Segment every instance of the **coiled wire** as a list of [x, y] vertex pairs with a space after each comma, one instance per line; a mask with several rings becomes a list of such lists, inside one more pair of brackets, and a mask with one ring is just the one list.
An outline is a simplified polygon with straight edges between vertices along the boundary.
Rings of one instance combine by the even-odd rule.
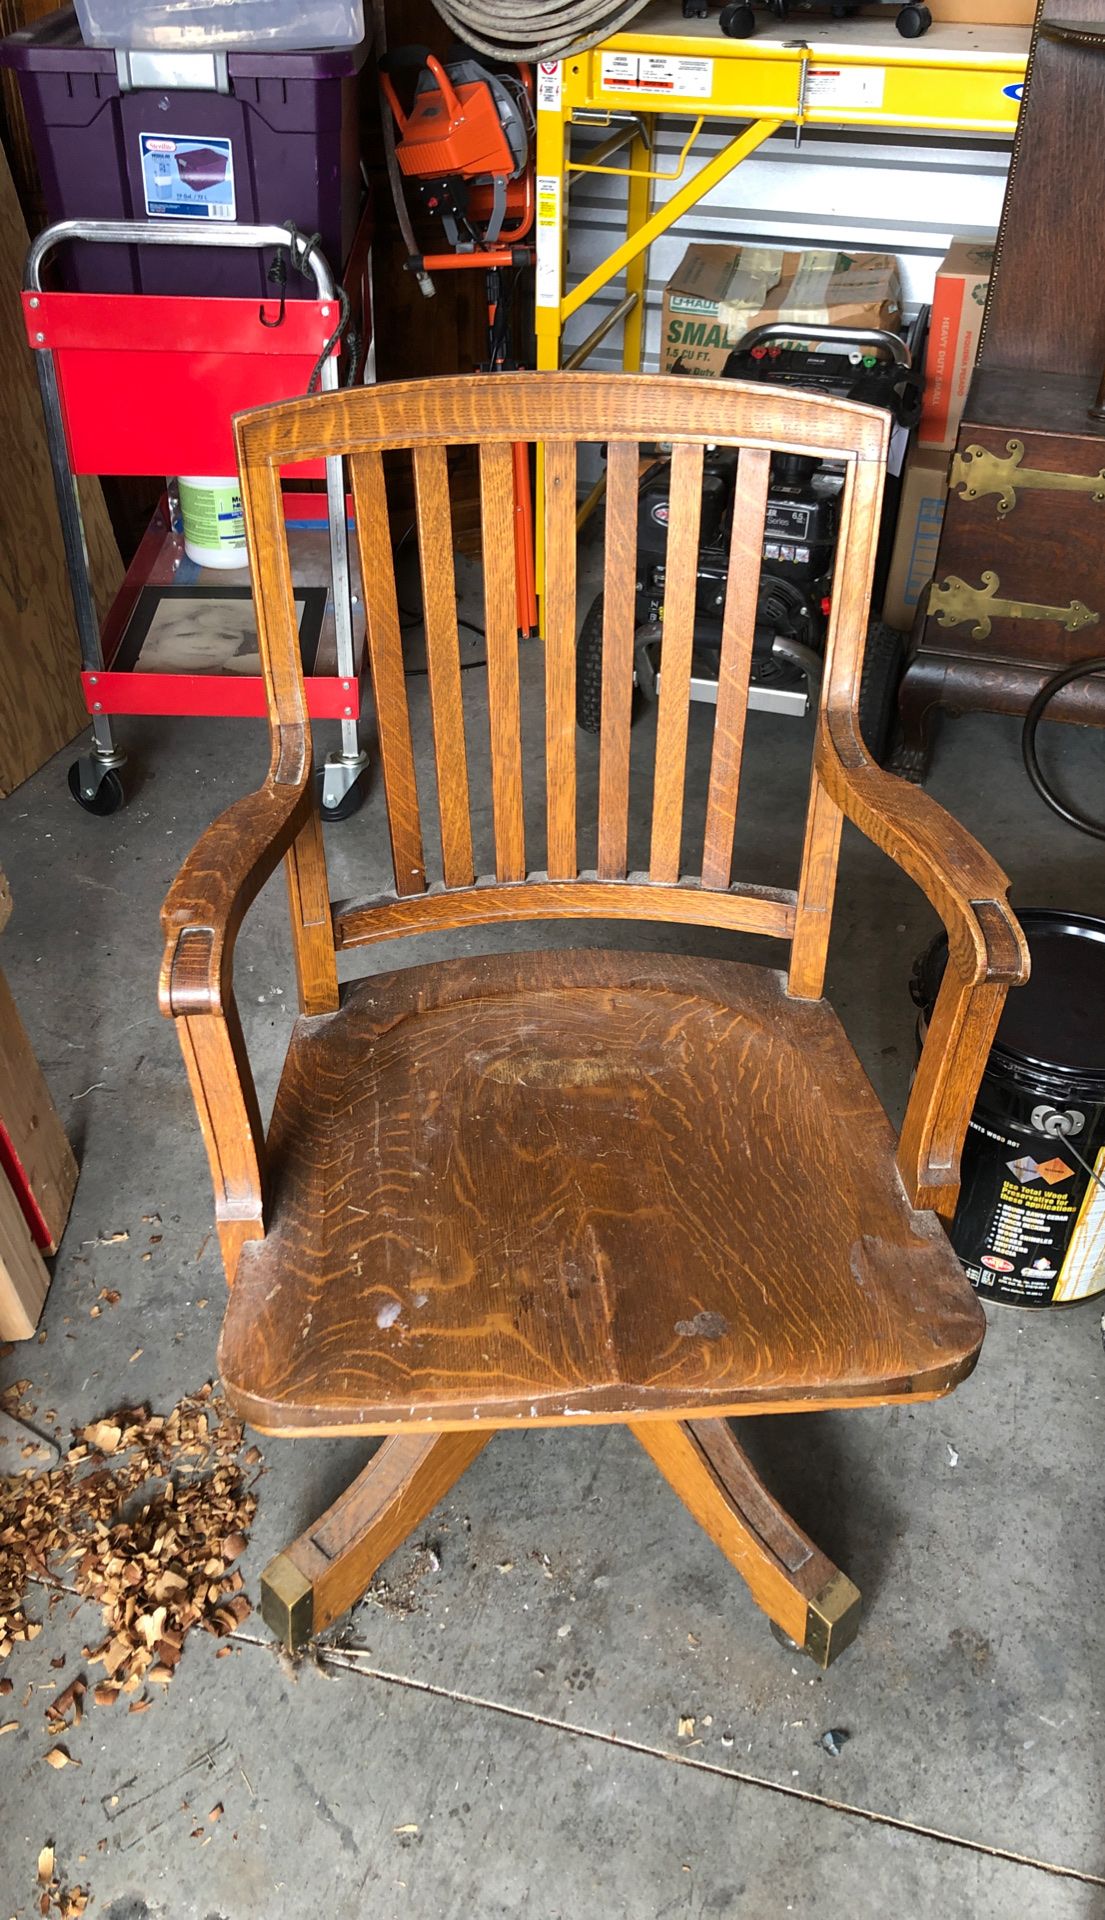
[[433, 0], [436, 11], [467, 46], [494, 58], [510, 62], [530, 63], [543, 59], [560, 58], [581, 52], [623, 29], [648, 4], [648, 0], [623, 0], [623, 4], [611, 5], [608, 0]]

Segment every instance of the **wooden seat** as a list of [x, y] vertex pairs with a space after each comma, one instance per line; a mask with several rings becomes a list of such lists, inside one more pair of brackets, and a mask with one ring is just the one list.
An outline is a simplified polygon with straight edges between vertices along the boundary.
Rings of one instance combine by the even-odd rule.
[[[230, 1297], [220, 1355], [228, 1395], [246, 1417], [272, 1433], [386, 1435], [347, 1493], [265, 1571], [262, 1611], [292, 1645], [338, 1617], [501, 1427], [623, 1420], [784, 1633], [826, 1665], [856, 1632], [859, 1594], [777, 1505], [745, 1457], [725, 1416], [935, 1397], [971, 1370], [983, 1320], [938, 1222], [955, 1208], [961, 1141], [1007, 988], [1028, 971], [1002, 872], [941, 807], [872, 764], [855, 720], [889, 429], [885, 415], [840, 401], [730, 383], [569, 373], [448, 380], [326, 395], [244, 415], [235, 426], [273, 748], [268, 778], [203, 835], [165, 901], [162, 1004], [177, 1026], [209, 1155]], [[841, 471], [840, 528], [801, 866], [788, 890], [742, 885], [731, 870], [772, 448], [832, 460]], [[282, 467], [340, 453], [349, 461], [394, 887], [381, 898], [330, 904], [280, 489]], [[842, 822], [846, 816], [916, 879], [945, 921], [950, 958], [897, 1142], [822, 992]], [[454, 929], [470, 956], [491, 923], [598, 920], [676, 923], [774, 937], [786, 953], [785, 975], [733, 963], [570, 946], [409, 967], [339, 990], [337, 953]], [[662, 649], [646, 871], [630, 871], [629, 832], [638, 475], [644, 445], [672, 444]], [[284, 857], [301, 1009], [266, 1137], [233, 998], [234, 941], [245, 910]], [[587, 438], [606, 447], [603, 667], [595, 868], [580, 871], [575, 716], [577, 444]], [[698, 535], [706, 444], [736, 452], [729, 575], [704, 820], [687, 832], [685, 794]], [[469, 785], [476, 732], [460, 675], [449, 483], [449, 449], [478, 449], [486, 627], [486, 723], [495, 872], [480, 872]], [[524, 766], [512, 527], [515, 447], [529, 443], [545, 462], [544, 766]], [[406, 688], [385, 456], [410, 457], [424, 600], [434, 807], [418, 769]]]
[[227, 1391], [254, 1426], [275, 1432], [381, 1432], [410, 1422], [459, 1424], [772, 1410], [943, 1392], [973, 1366], [983, 1321], [945, 1237], [929, 1216], [914, 1214], [894, 1173], [895, 1137], [829, 1005], [787, 999], [780, 974], [733, 963], [585, 950], [503, 955], [408, 970], [359, 986], [337, 1015], [294, 1032], [269, 1137], [275, 1196], [267, 1236], [244, 1250], [223, 1330], [219, 1362]]

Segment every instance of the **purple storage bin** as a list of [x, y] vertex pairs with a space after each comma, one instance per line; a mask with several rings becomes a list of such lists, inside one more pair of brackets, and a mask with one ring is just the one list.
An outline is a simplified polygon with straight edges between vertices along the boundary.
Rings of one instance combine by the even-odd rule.
[[[320, 233], [324, 254], [337, 275], [347, 260], [365, 195], [360, 164], [358, 96], [368, 45], [301, 52], [247, 52], [183, 57], [117, 53], [85, 47], [71, 6], [0, 42], [0, 63], [17, 74], [51, 222], [69, 219], [130, 219], [196, 217], [251, 223], [294, 221], [304, 233]], [[265, 275], [272, 256], [196, 248], [131, 248], [75, 245], [59, 254], [59, 284], [69, 291], [241, 297], [274, 295]], [[287, 297], [313, 297], [313, 281], [288, 271]], [[151, 74], [167, 77], [174, 66], [186, 85], [145, 84]], [[128, 62], [138, 85], [127, 85]]]

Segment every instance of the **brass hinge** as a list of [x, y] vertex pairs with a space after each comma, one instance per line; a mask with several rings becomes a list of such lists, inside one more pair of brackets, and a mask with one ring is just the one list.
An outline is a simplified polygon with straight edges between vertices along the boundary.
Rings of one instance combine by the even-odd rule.
[[973, 587], [957, 576], [949, 575], [941, 585], [934, 584], [930, 592], [928, 612], [936, 615], [942, 627], [949, 628], [973, 622], [972, 638], [983, 639], [990, 633], [993, 618], [1001, 618], [1059, 622], [1067, 632], [1075, 632], [1084, 627], [1098, 623], [1101, 615], [1073, 598], [1067, 606], [1048, 605], [998, 597], [999, 577], [993, 570], [984, 570], [980, 587]]
[[1011, 439], [1006, 442], [1008, 458], [1004, 458], [979, 444], [971, 444], [952, 458], [948, 486], [959, 489], [960, 499], [971, 500], [995, 493], [999, 495], [997, 510], [999, 517], [1011, 511], [1016, 503], [1016, 488], [1087, 493], [1097, 502], [1105, 502], [1105, 469], [1094, 476], [1020, 466], [1025, 450], [1021, 440]]

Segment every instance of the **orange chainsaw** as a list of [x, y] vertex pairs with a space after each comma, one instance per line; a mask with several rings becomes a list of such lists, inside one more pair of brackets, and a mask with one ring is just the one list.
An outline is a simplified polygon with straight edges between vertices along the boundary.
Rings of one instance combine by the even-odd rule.
[[[510, 73], [495, 72], [468, 56], [443, 64], [424, 47], [403, 47], [382, 55], [379, 62], [381, 89], [398, 131], [394, 152], [402, 178], [416, 183], [423, 206], [441, 220], [452, 252], [439, 254], [412, 254], [406, 264], [427, 291], [426, 275], [452, 269], [483, 269], [487, 277], [487, 357], [481, 370], [491, 374], [511, 368], [509, 307], [517, 270], [504, 281], [504, 270], [527, 268], [534, 260], [533, 247], [524, 243], [534, 224], [534, 122], [532, 69], [523, 66]], [[514, 446], [514, 528], [517, 625], [524, 634], [537, 625], [532, 499], [528, 446]], [[391, 74], [402, 68], [417, 70], [412, 103], [402, 107]]]
[[[453, 251], [450, 255], [418, 256], [418, 266], [432, 271], [470, 265], [504, 267], [530, 264], [533, 250], [519, 245], [531, 231], [534, 215], [532, 151], [534, 136], [531, 69], [519, 68], [514, 74], [497, 73], [468, 57], [444, 65], [424, 47], [401, 47], [383, 56], [380, 62], [381, 87], [398, 129], [396, 155], [402, 176], [416, 182], [423, 205], [440, 218]], [[412, 105], [405, 111], [397, 95], [391, 73], [403, 67], [418, 69]]]

